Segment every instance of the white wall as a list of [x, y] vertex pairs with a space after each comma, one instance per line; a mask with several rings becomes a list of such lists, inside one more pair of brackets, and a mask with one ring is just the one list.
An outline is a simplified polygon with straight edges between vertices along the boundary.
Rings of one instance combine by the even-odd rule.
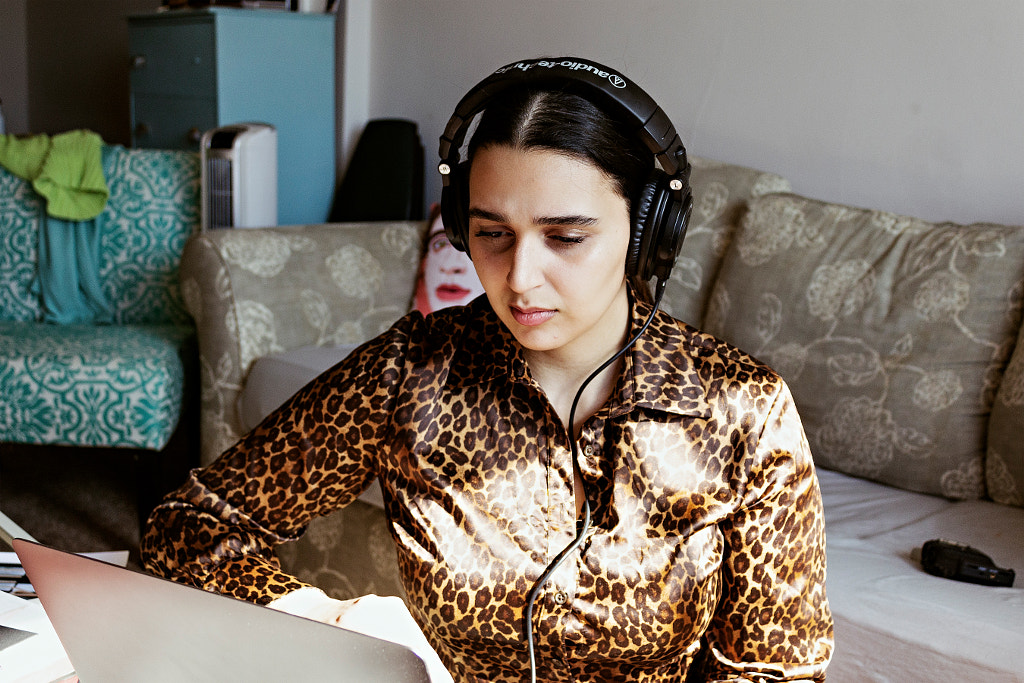
[[692, 153], [782, 173], [800, 194], [938, 220], [983, 221], [1024, 224], [1024, 3], [1014, 0], [718, 0], [428, 0], [349, 0], [349, 6], [372, 3], [367, 117], [399, 116], [418, 120], [427, 152], [427, 201], [436, 201], [440, 191], [434, 170], [437, 137], [460, 96], [495, 67], [522, 57], [579, 53], [619, 69], [646, 88], [672, 118]]

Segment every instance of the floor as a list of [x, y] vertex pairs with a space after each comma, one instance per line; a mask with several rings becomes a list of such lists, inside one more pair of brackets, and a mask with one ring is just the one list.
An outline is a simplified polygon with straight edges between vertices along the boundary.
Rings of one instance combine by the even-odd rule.
[[0, 509], [40, 542], [66, 551], [83, 552], [110, 550], [129, 550], [132, 565], [138, 561], [139, 527], [136, 503], [136, 476], [135, 461], [130, 453], [113, 450], [66, 448], [51, 449], [0, 444]]

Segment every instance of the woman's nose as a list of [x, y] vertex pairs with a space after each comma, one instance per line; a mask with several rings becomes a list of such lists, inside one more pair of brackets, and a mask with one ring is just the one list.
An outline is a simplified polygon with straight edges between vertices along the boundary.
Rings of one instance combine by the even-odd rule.
[[507, 278], [508, 285], [514, 292], [525, 292], [543, 283], [542, 255], [535, 249], [533, 249], [527, 240], [522, 240], [517, 243], [512, 251]]

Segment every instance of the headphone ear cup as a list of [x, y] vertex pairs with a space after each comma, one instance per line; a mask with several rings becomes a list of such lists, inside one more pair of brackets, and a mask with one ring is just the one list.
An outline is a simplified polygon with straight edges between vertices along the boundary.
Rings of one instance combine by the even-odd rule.
[[645, 257], [644, 252], [644, 243], [645, 235], [648, 231], [648, 221], [658, 189], [656, 177], [653, 173], [641, 190], [634, 204], [630, 241], [627, 254], [626, 267], [627, 275], [642, 277]]
[[667, 282], [680, 251], [687, 229], [692, 207], [692, 196], [688, 188], [680, 199], [670, 192], [666, 192], [667, 198], [666, 207], [658, 227], [657, 239], [652, 242], [649, 258], [650, 270], [649, 277], [656, 277], [660, 283]]
[[634, 212], [633, 228], [627, 260], [627, 273], [648, 281], [654, 273], [655, 262], [657, 258], [659, 242], [662, 238], [663, 227], [667, 206], [671, 199], [671, 194], [668, 188], [668, 176], [662, 171], [656, 169], [652, 172], [640, 193]]
[[469, 253], [468, 242], [468, 192], [466, 186], [468, 184], [466, 162], [452, 166], [448, 184], [442, 188], [441, 199], [441, 215], [447, 238], [452, 246], [461, 252]]
[[636, 204], [633, 229], [627, 259], [627, 273], [646, 281], [656, 276], [660, 283], [667, 281], [682, 244], [686, 231], [692, 205], [692, 198], [688, 187], [681, 196], [670, 189], [671, 178], [664, 172], [656, 169], [652, 173], [644, 187]]

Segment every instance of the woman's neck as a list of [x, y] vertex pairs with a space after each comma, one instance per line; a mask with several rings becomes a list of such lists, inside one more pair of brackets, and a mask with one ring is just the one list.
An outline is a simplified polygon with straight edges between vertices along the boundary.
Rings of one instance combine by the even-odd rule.
[[615, 307], [606, 323], [591, 331], [586, 339], [582, 339], [571, 347], [563, 347], [554, 351], [535, 351], [524, 348], [524, 355], [533, 377], [541, 387], [564, 425], [574, 438], [578, 438], [579, 426], [597, 411], [609, 398], [623, 363], [621, 358], [606, 368], [588, 384], [581, 397], [575, 415], [576, 426], [569, 425], [569, 420], [572, 404], [582, 384], [596, 369], [619, 351], [627, 339], [629, 327], [629, 298], [624, 296], [622, 304]]

